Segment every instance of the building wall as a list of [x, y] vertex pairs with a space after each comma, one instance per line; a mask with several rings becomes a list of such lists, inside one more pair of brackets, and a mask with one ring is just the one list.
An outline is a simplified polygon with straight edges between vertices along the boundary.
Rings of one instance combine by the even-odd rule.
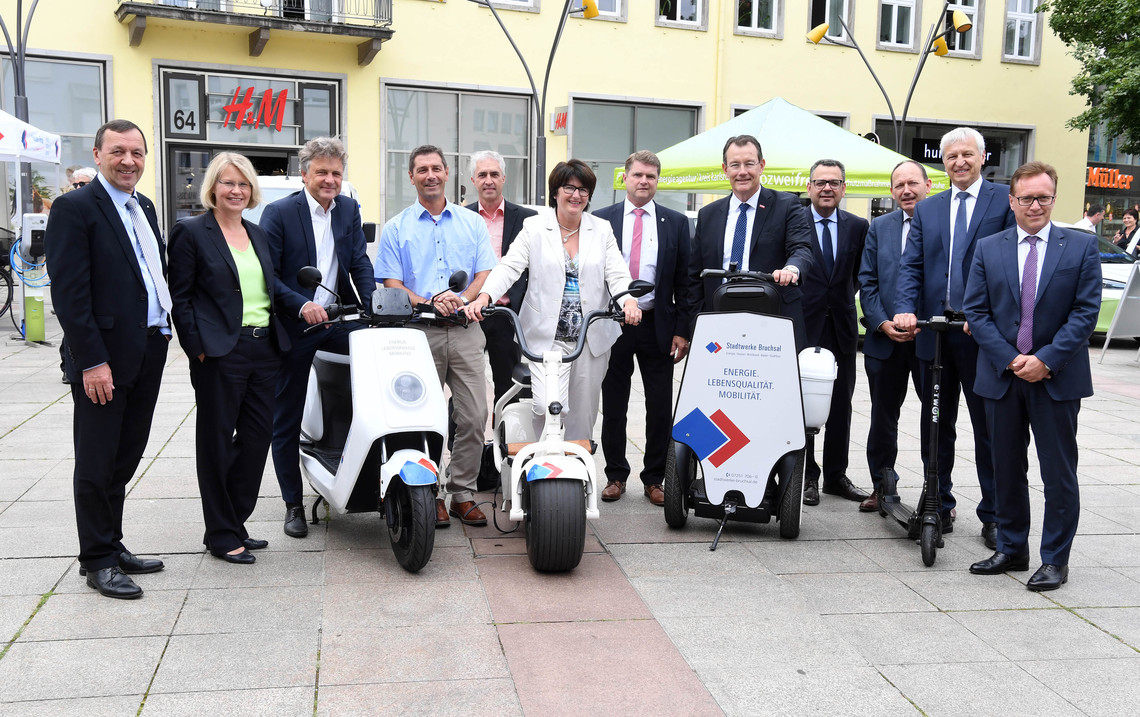
[[[115, 2], [48, 2], [39, 5], [28, 40], [32, 53], [76, 53], [111, 56], [108, 114], [136, 120], [152, 137], [158, 134], [156, 65], [167, 62], [221, 69], [316, 73], [343, 78], [343, 130], [351, 153], [348, 175], [357, 188], [366, 220], [383, 221], [385, 129], [383, 82], [530, 93], [518, 59], [488, 10], [463, 0], [394, 0], [393, 37], [366, 68], [356, 65], [357, 38], [275, 31], [260, 58], [248, 56], [248, 27], [149, 19], [140, 47], [129, 47], [126, 26], [115, 20]], [[655, 26], [655, 1], [627, 0], [626, 22], [569, 18], [551, 74], [547, 113], [559, 106], [570, 106], [570, 134], [548, 137], [548, 167], [569, 155], [574, 131], [606, 132], [606, 127], [574, 127], [574, 98], [626, 99], [697, 106], [699, 131], [730, 119], [735, 107], [758, 105], [777, 95], [811, 111], [847, 116], [846, 128], [861, 134], [874, 130], [875, 120], [889, 117], [884, 100], [854, 50], [826, 44], [813, 45], [803, 37], [809, 27], [809, 2], [789, 0], [782, 9], [782, 40], [734, 34], [735, 2], [711, 0], [706, 31]], [[1062, 178], [1057, 218], [1080, 217], [1088, 135], [1067, 130], [1063, 122], [1081, 110], [1083, 101], [1067, 94], [1077, 64], [1045, 26], [1038, 66], [1001, 62], [1006, 2], [988, 0], [982, 4], [981, 60], [930, 56], [914, 95], [910, 118], [979, 126], [1008, 126], [1032, 129], [1029, 156], [1056, 164]], [[851, 27], [900, 112], [919, 54], [876, 50], [879, 2], [855, 0]], [[539, 88], [562, 2], [541, 0], [541, 12], [502, 10], [501, 15], [530, 65]], [[140, 189], [162, 201], [161, 153], [153, 152]], [[918, 1], [918, 30], [923, 36], [941, 9], [941, 3]], [[15, 17], [15, 0], [2, 0], [0, 11], [12, 30]]]

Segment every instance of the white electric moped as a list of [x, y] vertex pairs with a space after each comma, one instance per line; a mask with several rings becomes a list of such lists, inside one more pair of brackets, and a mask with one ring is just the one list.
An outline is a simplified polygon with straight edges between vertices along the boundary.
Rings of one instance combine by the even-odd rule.
[[[395, 559], [408, 571], [417, 572], [429, 562], [434, 544], [439, 467], [447, 429], [447, 406], [425, 333], [405, 325], [420, 320], [446, 320], [436, 316], [429, 303], [413, 307], [403, 289], [380, 287], [373, 293], [370, 313], [361, 312], [357, 306], [330, 306], [329, 321], [307, 328], [314, 331], [330, 324], [353, 321], [369, 327], [349, 334], [349, 355], [318, 351], [312, 364], [302, 422], [300, 451], [301, 473], [320, 495], [312, 510], [312, 523], [318, 525], [317, 508], [323, 500], [338, 514], [379, 511], [384, 514]], [[298, 272], [298, 283], [310, 289], [320, 285], [320, 270], [307, 266]], [[465, 271], [451, 276], [451, 289], [461, 291], [468, 281]]]

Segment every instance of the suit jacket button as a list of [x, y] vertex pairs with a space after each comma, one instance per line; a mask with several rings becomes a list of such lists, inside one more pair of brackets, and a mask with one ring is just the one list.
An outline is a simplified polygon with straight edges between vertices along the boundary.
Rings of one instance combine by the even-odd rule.
[[139, 323], [139, 328], [142, 329], [146, 329], [148, 324], [144, 321], [140, 322]]

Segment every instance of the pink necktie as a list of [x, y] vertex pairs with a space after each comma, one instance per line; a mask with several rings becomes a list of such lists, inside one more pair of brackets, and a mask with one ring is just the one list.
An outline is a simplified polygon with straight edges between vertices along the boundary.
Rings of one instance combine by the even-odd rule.
[[630, 252], [630, 272], [633, 279], [639, 279], [641, 255], [643, 226], [642, 218], [647, 212], [642, 208], [635, 208], [633, 212], [635, 216], [633, 230], [632, 242]]
[[1031, 354], [1033, 346], [1033, 318], [1035, 305], [1038, 256], [1036, 244], [1040, 239], [1035, 236], [1027, 236], [1026, 240], [1029, 244], [1028, 254], [1024, 264], [1021, 288], [1021, 318], [1016, 342], [1018, 351], [1025, 355]]

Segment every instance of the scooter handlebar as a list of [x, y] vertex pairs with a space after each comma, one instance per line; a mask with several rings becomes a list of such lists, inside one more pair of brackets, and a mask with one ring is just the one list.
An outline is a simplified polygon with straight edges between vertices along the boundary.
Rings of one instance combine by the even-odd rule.
[[934, 316], [927, 320], [916, 320], [916, 327], [937, 332], [945, 332], [951, 330], [962, 330], [967, 324], [966, 320], [944, 316]]
[[359, 306], [351, 304], [342, 304], [332, 303], [326, 309], [328, 320], [307, 326], [303, 331], [303, 334], [307, 334], [317, 329], [329, 326], [335, 323], [338, 323], [359, 318], [361, 314]]
[[[772, 273], [757, 271], [748, 271], [733, 269], [726, 270], [722, 269], [704, 269], [701, 273], [701, 278], [721, 278], [730, 281], [736, 281], [748, 279], [758, 280], [770, 283], [775, 283], [775, 279]], [[789, 285], [793, 286], [797, 286], [801, 283], [797, 277], [797, 280]]]
[[[528, 345], [522, 331], [518, 316], [510, 307], [489, 305], [482, 308], [481, 312], [484, 317], [498, 315], [507, 316], [512, 323], [518, 340], [521, 352], [527, 359], [539, 363], [543, 361], [543, 356], [532, 351]], [[585, 339], [590, 325], [597, 319], [611, 319], [619, 322], [624, 321], [624, 313], [611, 310], [595, 310], [586, 315], [582, 330], [579, 334], [575, 348], [572, 352], [562, 357], [562, 363], [569, 363], [577, 359], [581, 354], [585, 346]]]

